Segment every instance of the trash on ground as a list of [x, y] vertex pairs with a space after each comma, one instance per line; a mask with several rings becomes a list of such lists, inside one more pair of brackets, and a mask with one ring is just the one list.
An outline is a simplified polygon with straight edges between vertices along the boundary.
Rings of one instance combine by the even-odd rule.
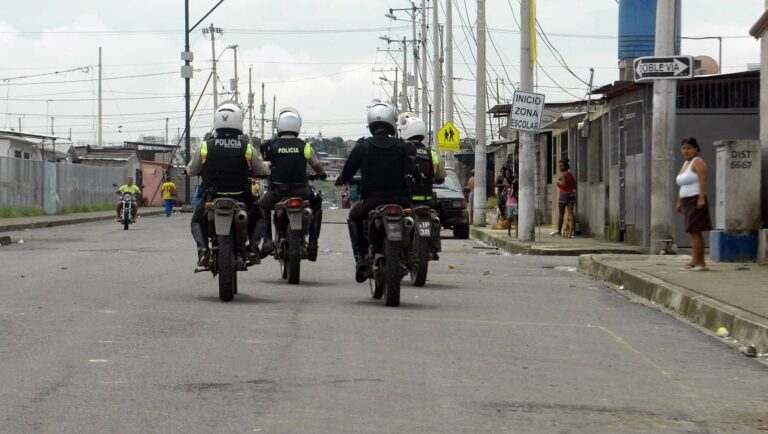
[[488, 276], [490, 273], [490, 271], [486, 270], [487, 271], [483, 271], [483, 275], [486, 276]]
[[454, 264], [448, 264], [448, 268], [452, 270], [456, 268], [456, 265]]
[[24, 240], [20, 240], [19, 239], [18, 244], [24, 244]]
[[716, 332], [717, 336], [723, 338], [728, 337], [730, 336], [730, 332], [724, 327], [719, 327]]
[[754, 345], [750, 344], [750, 345], [745, 346], [742, 351], [745, 356], [750, 357], [756, 357], [757, 355], [756, 347]]

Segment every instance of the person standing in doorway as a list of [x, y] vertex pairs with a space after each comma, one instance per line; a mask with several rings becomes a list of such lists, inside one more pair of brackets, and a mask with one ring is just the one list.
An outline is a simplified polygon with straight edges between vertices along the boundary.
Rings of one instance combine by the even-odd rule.
[[700, 147], [695, 138], [690, 137], [683, 140], [681, 146], [681, 151], [685, 161], [679, 173], [676, 178], [676, 182], [679, 187], [679, 195], [676, 206], [676, 210], [684, 215], [685, 229], [690, 235], [692, 244], [692, 261], [685, 265], [683, 269], [693, 271], [707, 270], [704, 252], [704, 240], [701, 232], [712, 230], [712, 226], [710, 217], [706, 191], [708, 168], [706, 163], [700, 156]]
[[560, 236], [565, 219], [567, 209], [568, 215], [573, 216], [575, 222], [574, 207], [576, 201], [575, 190], [575, 178], [570, 171], [569, 159], [564, 159], [559, 162], [559, 170], [561, 173], [557, 181], [557, 185], [559, 190], [558, 211], [558, 230], [550, 234], [554, 236]]
[[172, 210], [173, 206], [176, 196], [176, 185], [171, 180], [170, 176], [167, 176], [162, 186], [162, 193], [165, 207], [165, 211], [166, 217], [170, 217], [172, 214]]

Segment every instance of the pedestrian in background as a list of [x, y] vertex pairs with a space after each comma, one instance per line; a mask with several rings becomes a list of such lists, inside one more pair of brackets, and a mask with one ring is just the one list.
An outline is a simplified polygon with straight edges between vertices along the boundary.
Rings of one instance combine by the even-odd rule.
[[516, 230], [516, 234], [517, 236], [518, 220], [518, 186], [516, 180], [512, 179], [511, 182], [511, 186], [507, 188], [506, 195], [506, 203], [508, 224], [507, 228], [508, 232], [508, 236], [511, 236], [511, 227], [514, 223]]
[[177, 194], [176, 189], [176, 185], [171, 180], [170, 176], [167, 176], [162, 186], [162, 193], [165, 207], [165, 211], [166, 217], [170, 217], [172, 213], [172, 209]]
[[495, 187], [497, 188], [497, 206], [499, 214], [497, 221], [505, 222], [507, 218], [506, 209], [506, 198], [505, 193], [511, 185], [511, 171], [506, 166], [502, 166], [499, 176], [496, 179]]
[[685, 265], [683, 269], [693, 271], [707, 270], [704, 253], [704, 240], [701, 232], [712, 230], [712, 226], [710, 217], [706, 191], [708, 168], [706, 163], [700, 156], [700, 147], [695, 138], [691, 137], [682, 140], [681, 151], [685, 161], [679, 173], [676, 178], [676, 182], [679, 187], [679, 195], [676, 206], [677, 212], [683, 213], [685, 222], [685, 230], [690, 234], [692, 245], [692, 261]]
[[561, 236], [562, 228], [565, 221], [566, 213], [566, 209], [575, 222], [574, 207], [576, 201], [575, 190], [575, 178], [570, 171], [570, 166], [568, 158], [559, 161], [559, 170], [561, 173], [557, 181], [557, 185], [559, 190], [558, 209], [558, 230], [549, 234], [555, 236]]

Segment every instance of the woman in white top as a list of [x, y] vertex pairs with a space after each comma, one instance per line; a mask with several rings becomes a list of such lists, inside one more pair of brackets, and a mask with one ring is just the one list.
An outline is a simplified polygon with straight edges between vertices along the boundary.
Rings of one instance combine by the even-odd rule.
[[700, 148], [695, 138], [691, 137], [683, 140], [681, 146], [682, 155], [686, 159], [675, 181], [679, 187], [679, 195], [676, 206], [676, 211], [684, 214], [686, 232], [690, 233], [692, 244], [692, 261], [683, 267], [685, 270], [700, 271], [707, 269], [704, 254], [704, 240], [701, 232], [712, 230], [706, 193], [707, 177], [707, 163], [699, 156]]

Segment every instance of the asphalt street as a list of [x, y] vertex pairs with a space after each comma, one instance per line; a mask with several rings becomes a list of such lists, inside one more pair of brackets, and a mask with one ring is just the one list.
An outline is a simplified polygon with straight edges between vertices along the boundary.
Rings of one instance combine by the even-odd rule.
[[665, 314], [630, 301], [574, 271], [577, 258], [515, 256], [484, 248], [473, 241], [444, 240], [442, 260], [431, 264], [430, 279], [423, 289], [403, 283], [402, 306], [391, 309], [370, 298], [368, 284], [356, 284], [346, 227], [338, 223], [324, 225], [318, 263], [302, 262], [302, 285], [290, 286], [280, 278], [277, 263], [272, 259], [240, 275], [239, 294], [232, 303], [221, 303], [211, 274], [192, 274], [196, 251], [189, 234], [189, 215], [143, 218], [127, 232], [111, 221], [10, 233], [20, 244], [0, 247], [0, 433], [167, 433], [508, 433], [740, 433], [768, 431], [768, 369], [696, 329]]

